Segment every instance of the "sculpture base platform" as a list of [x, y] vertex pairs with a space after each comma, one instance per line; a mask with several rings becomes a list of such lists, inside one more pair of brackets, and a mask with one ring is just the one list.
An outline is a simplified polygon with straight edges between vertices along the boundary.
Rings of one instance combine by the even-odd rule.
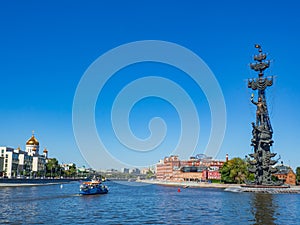
[[251, 192], [258, 193], [277, 194], [281, 193], [292, 194], [300, 194], [300, 187], [296, 187], [282, 186], [261, 185], [242, 185], [240, 186], [235, 186], [226, 188], [225, 191], [236, 192]]
[[245, 184], [240, 186], [243, 188], [290, 188], [290, 186], [288, 185], [261, 185], [249, 184]]

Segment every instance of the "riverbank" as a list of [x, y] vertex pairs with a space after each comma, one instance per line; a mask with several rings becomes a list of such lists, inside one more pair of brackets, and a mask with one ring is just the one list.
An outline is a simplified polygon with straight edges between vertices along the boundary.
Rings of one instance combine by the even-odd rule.
[[78, 179], [0, 179], [0, 188], [3, 187], [16, 187], [29, 186], [33, 186], [48, 185], [63, 184], [77, 181], [81, 181]]
[[219, 183], [197, 182], [174, 182], [170, 181], [152, 180], [137, 180], [136, 182], [168, 186], [173, 186], [187, 188], [189, 187], [194, 188], [218, 188], [226, 190], [224, 191], [237, 192], [245, 192], [266, 193], [280, 194], [278, 193], [296, 194], [294, 193], [300, 194], [300, 187], [298, 186], [282, 187], [264, 187], [266, 186], [259, 187], [253, 188], [255, 187], [247, 187], [240, 184], [225, 184]]
[[178, 186], [186, 188], [188, 187], [199, 188], [218, 188], [225, 189], [229, 187], [238, 187], [241, 185], [239, 184], [229, 184], [217, 183], [199, 182], [178, 182], [170, 181], [152, 180], [138, 180], [135, 182], [139, 182], [143, 183], [160, 185], [171, 186]]

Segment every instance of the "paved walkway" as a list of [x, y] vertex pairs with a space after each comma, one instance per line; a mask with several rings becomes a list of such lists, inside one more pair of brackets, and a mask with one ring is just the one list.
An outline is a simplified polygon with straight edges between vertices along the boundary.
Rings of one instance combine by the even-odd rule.
[[289, 188], [271, 188], [273, 187], [267, 188], [251, 188], [243, 187], [242, 188], [240, 184], [222, 184], [218, 183], [198, 182], [200, 183], [194, 182], [173, 182], [169, 181], [153, 180], [137, 180], [137, 182], [152, 184], [162, 185], [173, 186], [201, 188], [218, 188], [225, 189], [225, 191], [236, 192], [247, 192], [268, 193], [274, 193], [272, 194], [281, 193], [300, 193], [300, 186], [292, 186]]
[[241, 185], [237, 184], [225, 184], [217, 183], [199, 182], [174, 182], [170, 181], [152, 180], [137, 180], [137, 182], [139, 182], [151, 184], [165, 185], [172, 186], [192, 187], [203, 188], [220, 188], [224, 189], [226, 188], [235, 186], [238, 187]]

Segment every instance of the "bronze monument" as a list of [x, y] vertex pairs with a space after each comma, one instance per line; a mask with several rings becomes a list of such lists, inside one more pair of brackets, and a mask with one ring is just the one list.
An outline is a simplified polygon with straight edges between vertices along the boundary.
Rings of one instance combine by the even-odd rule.
[[268, 111], [266, 95], [266, 88], [273, 85], [273, 77], [265, 77], [264, 72], [270, 65], [270, 61], [266, 61], [267, 55], [261, 51], [263, 50], [260, 45], [254, 45], [258, 50], [258, 54], [254, 56], [255, 63], [250, 63], [250, 68], [257, 72], [258, 72], [258, 78], [250, 79], [248, 81], [248, 88], [251, 88], [253, 90], [257, 90], [257, 101], [254, 100], [254, 94], [251, 95], [251, 102], [257, 107], [256, 112], [256, 123], [252, 122], [252, 132], [251, 147], [252, 145], [255, 153], [249, 154], [250, 158], [249, 163], [249, 172], [254, 173], [256, 179], [251, 183], [255, 185], [272, 186], [280, 185], [281, 184], [272, 180], [272, 174], [276, 173], [277, 169], [273, 167], [277, 162], [279, 160], [272, 160], [272, 158], [276, 156], [276, 153], [271, 153], [270, 148], [273, 143], [272, 137], [273, 133]]

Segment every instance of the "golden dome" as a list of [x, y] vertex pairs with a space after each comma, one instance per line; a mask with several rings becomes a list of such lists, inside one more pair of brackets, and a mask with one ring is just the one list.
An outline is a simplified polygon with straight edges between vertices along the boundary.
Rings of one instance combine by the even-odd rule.
[[48, 151], [46, 148], [42, 151], [45, 153], [49, 152]]
[[32, 136], [26, 143], [26, 145], [39, 145], [39, 144], [38, 140], [34, 137], [34, 134], [32, 134]]

